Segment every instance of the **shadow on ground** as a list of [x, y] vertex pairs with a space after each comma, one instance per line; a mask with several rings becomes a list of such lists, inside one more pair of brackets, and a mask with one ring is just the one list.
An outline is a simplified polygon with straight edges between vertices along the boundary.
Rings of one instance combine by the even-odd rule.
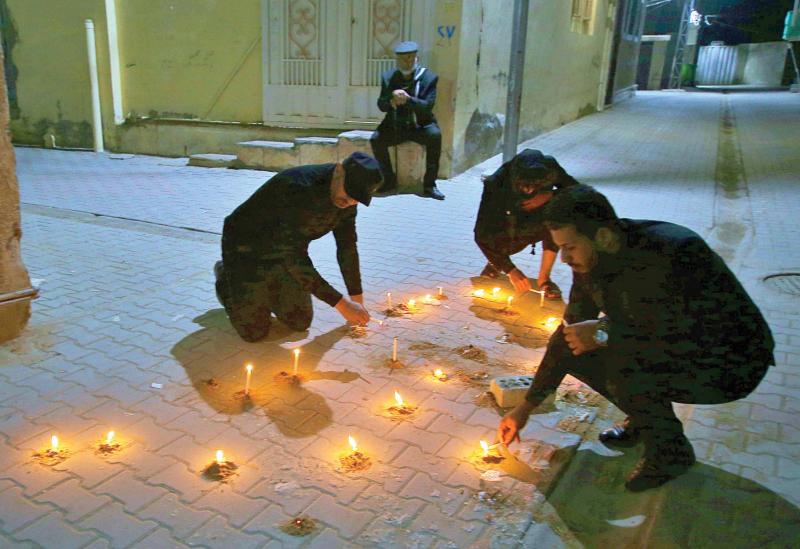
[[[273, 421], [283, 435], [294, 438], [312, 436], [332, 423], [332, 411], [322, 396], [309, 388], [316, 380], [330, 380], [349, 383], [359, 378], [359, 374], [348, 371], [322, 371], [317, 369], [321, 359], [347, 332], [347, 327], [340, 327], [318, 336], [303, 345], [299, 370], [302, 383], [294, 384], [279, 376], [280, 372], [292, 373], [293, 357], [289, 343], [306, 338], [307, 332], [293, 332], [279, 322], [273, 323], [270, 335], [265, 341], [253, 344], [247, 344], [239, 340], [232, 328], [223, 309], [213, 309], [193, 320], [203, 328], [186, 336], [170, 350], [184, 368], [198, 395], [217, 412], [230, 415], [260, 410]], [[241, 398], [245, 383], [245, 363], [254, 365], [249, 398]]]
[[[540, 295], [531, 291], [518, 296], [508, 281], [478, 276], [470, 278], [474, 291], [484, 289], [484, 297], [472, 297], [473, 302], [469, 309], [478, 318], [500, 324], [506, 334], [510, 336], [507, 342], [516, 344], [526, 348], [538, 349], [546, 346], [551, 334], [562, 318], [565, 307], [563, 300], [546, 300], [540, 306]], [[508, 295], [514, 297], [510, 309], [507, 304]], [[494, 297], [492, 293], [493, 288], [501, 288]], [[531, 281], [532, 286], [536, 289], [536, 281]]]
[[658, 489], [637, 494], [625, 491], [624, 480], [639, 458], [639, 452], [633, 451], [618, 457], [606, 457], [589, 450], [581, 450], [575, 455], [567, 473], [558, 483], [548, 500], [568, 528], [586, 547], [796, 547], [800, 536], [800, 510], [783, 498], [757, 483], [706, 464], [697, 463], [686, 474]]

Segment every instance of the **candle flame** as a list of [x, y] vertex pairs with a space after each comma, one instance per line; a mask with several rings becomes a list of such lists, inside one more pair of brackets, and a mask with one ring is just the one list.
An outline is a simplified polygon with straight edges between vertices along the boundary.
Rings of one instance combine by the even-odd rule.
[[434, 376], [438, 378], [441, 378], [444, 374], [442, 370], [443, 369], [437, 368], [434, 372]]
[[514, 296], [509, 296], [507, 299], [507, 305], [510, 307], [512, 305], [513, 297]]
[[548, 317], [545, 323], [547, 327], [551, 329], [555, 328], [559, 321], [560, 320], [555, 317]]
[[500, 292], [500, 288], [499, 287], [495, 287], [492, 289], [492, 293], [494, 297], [495, 296]]
[[480, 444], [483, 450], [483, 456], [486, 457], [489, 455], [489, 447], [488, 443], [484, 440], [480, 440]]
[[58, 437], [54, 434], [51, 438], [51, 446], [53, 451], [58, 451], [59, 441]]
[[404, 402], [401, 396], [398, 391], [395, 391], [394, 394], [395, 399], [397, 403], [400, 407], [404, 406]]
[[253, 368], [252, 364], [249, 364], [249, 362], [246, 366], [247, 373], [250, 374], [252, 372]]
[[298, 348], [297, 348], [293, 350], [295, 357], [298, 357], [300, 353], [300, 349]]
[[107, 433], [106, 442], [107, 445], [110, 445], [114, 438], [115, 434], [116, 433], [112, 430]]
[[220, 464], [224, 463], [225, 459], [224, 454], [222, 450], [217, 450], [216, 453], [216, 461], [219, 465]]
[[424, 297], [424, 301], [426, 302], [430, 302], [432, 299], [432, 298], [431, 294], [426, 294]]
[[408, 302], [408, 307], [410, 308], [414, 308], [416, 304], [416, 302], [414, 299], [410, 299]]
[[477, 289], [479, 290], [475, 290], [474, 295], [477, 297], [483, 297], [485, 292], [483, 289]]
[[357, 443], [355, 439], [350, 435], [348, 435], [348, 440], [353, 452], [355, 453], [357, 450]]

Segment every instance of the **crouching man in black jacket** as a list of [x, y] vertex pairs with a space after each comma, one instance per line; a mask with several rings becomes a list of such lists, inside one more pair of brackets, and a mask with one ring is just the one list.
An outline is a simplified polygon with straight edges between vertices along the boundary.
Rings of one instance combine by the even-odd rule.
[[668, 222], [619, 219], [605, 197], [587, 185], [575, 185], [556, 195], [545, 208], [545, 221], [566, 263], [573, 269], [573, 284], [563, 324], [553, 335], [525, 402], [503, 417], [497, 433], [501, 441], [507, 444], [517, 439], [532, 410], [557, 388], [566, 373], [590, 385], [628, 415], [625, 423], [602, 432], [599, 439], [607, 445], [630, 446], [642, 441], [645, 453], [625, 483], [628, 490], [639, 491], [661, 485], [686, 471], [695, 461], [693, 450], [672, 407], [672, 403], [715, 404], [741, 399], [754, 390], [774, 361], [774, 341], [764, 317], [724, 262], [694, 231]]
[[[302, 166], [285, 170], [275, 175], [225, 219], [222, 238], [222, 259], [215, 266], [217, 296], [238, 334], [246, 341], [257, 342], [269, 334], [272, 313], [292, 329], [302, 332], [308, 328], [313, 318], [312, 295], [332, 306], [350, 323], [366, 324], [371, 316], [363, 306], [363, 300], [356, 230], [357, 202], [369, 206], [373, 194], [382, 181], [378, 164], [372, 157], [358, 151], [340, 163]], [[349, 300], [330, 285], [314, 267], [308, 254], [309, 243], [332, 231], [335, 237], [338, 263], [349, 295]]]

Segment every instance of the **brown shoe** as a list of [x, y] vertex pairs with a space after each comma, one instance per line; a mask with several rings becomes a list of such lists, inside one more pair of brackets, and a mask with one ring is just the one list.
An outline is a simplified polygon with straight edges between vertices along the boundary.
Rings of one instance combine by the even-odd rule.
[[625, 487], [632, 492], [639, 492], [660, 486], [686, 472], [696, 460], [691, 443], [682, 434], [668, 444], [662, 444], [651, 452], [646, 451], [645, 456], [638, 462], [625, 483]]

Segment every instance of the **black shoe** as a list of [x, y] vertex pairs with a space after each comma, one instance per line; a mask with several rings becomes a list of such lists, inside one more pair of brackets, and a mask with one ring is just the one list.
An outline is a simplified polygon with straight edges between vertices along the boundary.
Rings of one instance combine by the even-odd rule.
[[503, 274], [495, 267], [491, 263], [487, 263], [483, 270], [480, 274], [481, 277], [485, 277], [495, 279], [499, 279]]
[[438, 200], [445, 200], [445, 195], [439, 190], [435, 184], [424, 188], [423, 192], [423, 196], [432, 198]]
[[612, 427], [601, 432], [598, 437], [601, 442], [608, 446], [627, 447], [631, 447], [637, 444], [640, 438], [640, 430], [632, 425], [630, 419], [628, 418], [621, 424], [616, 424]]
[[639, 492], [660, 486], [686, 472], [697, 461], [691, 444], [682, 433], [681, 434], [668, 444], [659, 444], [657, 448], [645, 452], [645, 456], [637, 464], [625, 483], [625, 487], [632, 492]]

